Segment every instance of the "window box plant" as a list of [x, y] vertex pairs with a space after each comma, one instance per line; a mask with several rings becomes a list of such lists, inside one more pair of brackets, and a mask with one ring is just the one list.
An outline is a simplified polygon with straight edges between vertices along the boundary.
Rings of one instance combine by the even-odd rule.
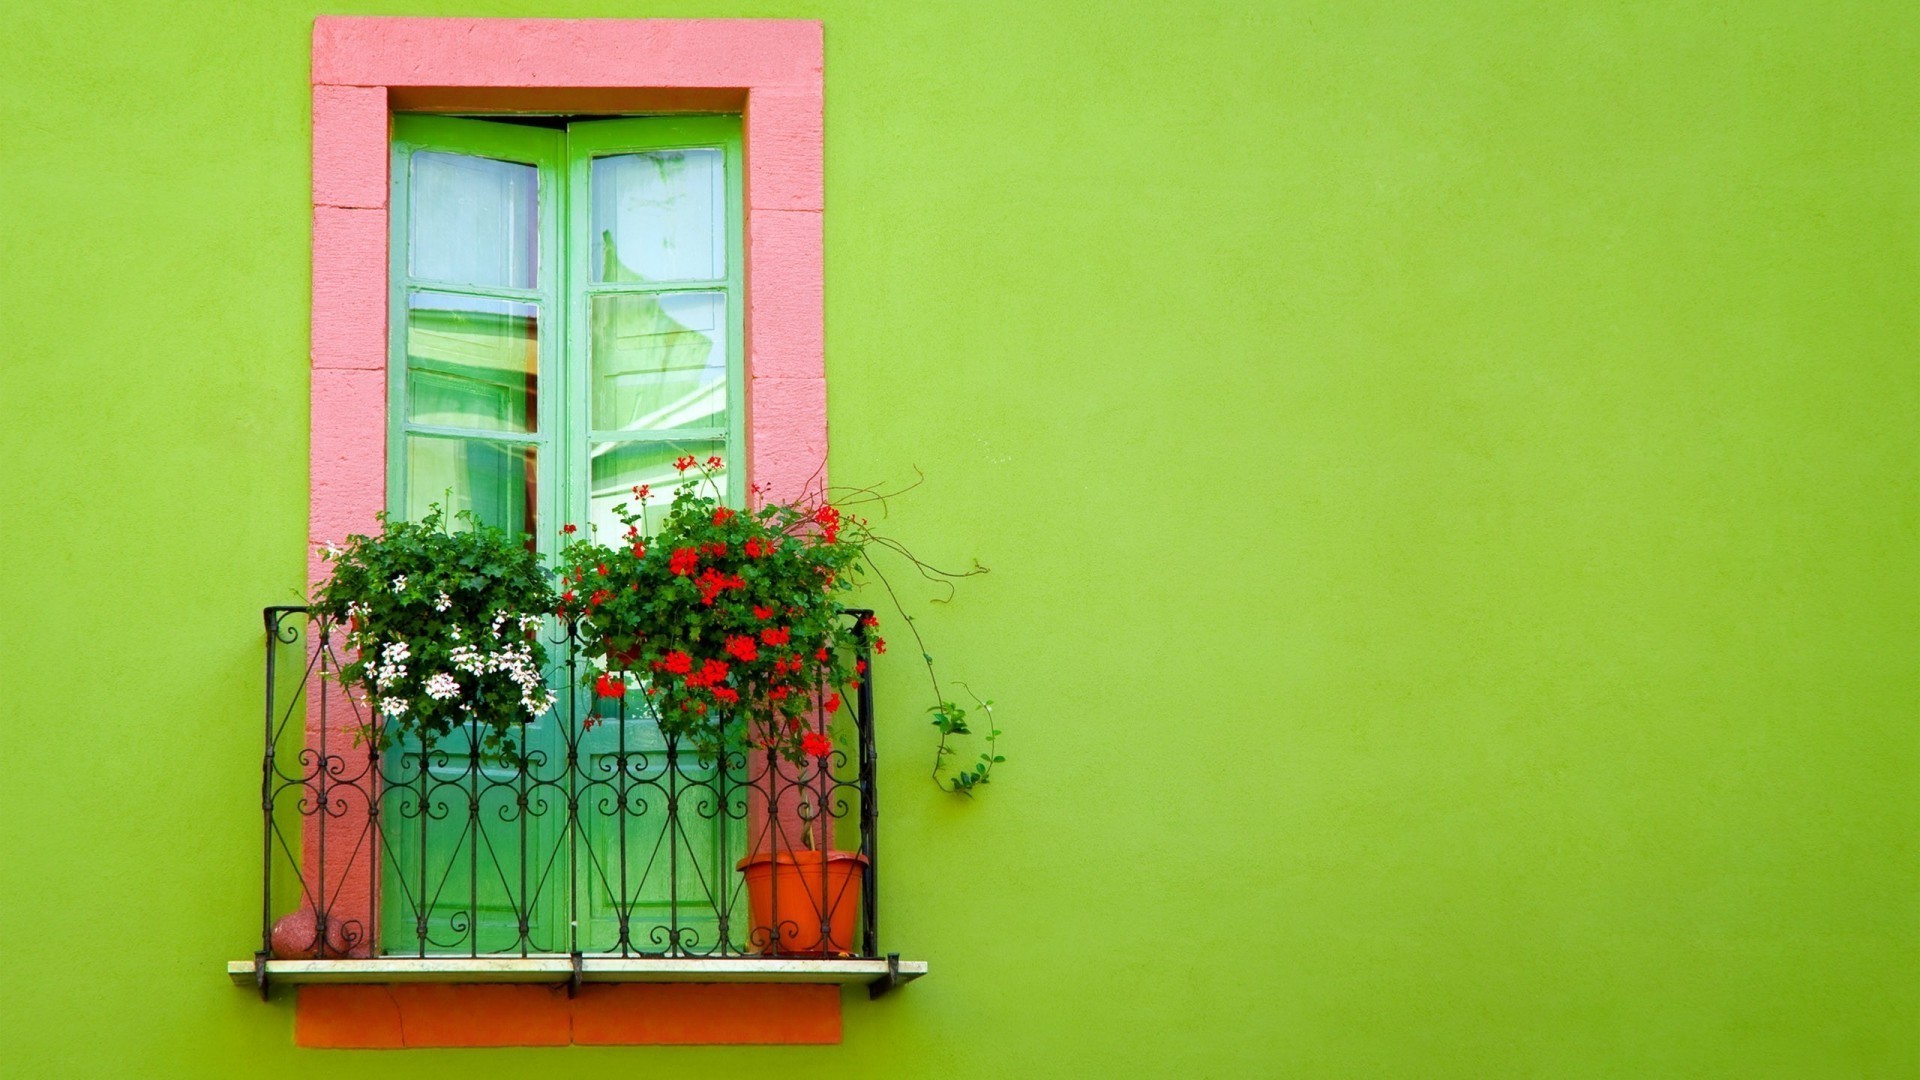
[[[564, 548], [562, 592], [556, 611], [575, 622], [580, 648], [597, 666], [585, 679], [600, 698], [639, 698], [666, 736], [710, 759], [739, 755], [771, 814], [799, 799], [797, 811], [804, 824], [799, 844], [763, 844], [740, 860], [753, 920], [752, 945], [785, 955], [826, 955], [850, 952], [855, 907], [868, 860], [860, 853], [834, 850], [828, 802], [837, 797], [833, 772], [848, 756], [833, 743], [832, 723], [867, 675], [859, 644], [885, 652], [875, 619], [850, 620], [843, 600], [870, 569], [869, 548], [877, 542], [905, 551], [872, 535], [865, 520], [825, 502], [771, 502], [743, 511], [724, 506], [713, 481], [723, 462], [682, 457], [675, 464], [684, 476], [662, 513], [647, 511], [656, 494], [643, 484], [615, 511], [625, 530], [616, 545], [581, 536]], [[962, 709], [944, 701], [932, 711], [943, 736], [967, 733]], [[981, 764], [942, 785], [965, 791], [986, 779], [996, 758], [990, 747]]]
[[537, 556], [520, 542], [462, 512], [454, 517], [463, 527], [451, 529], [437, 504], [417, 522], [393, 520], [382, 514], [379, 536], [350, 535], [344, 547], [322, 553], [333, 564], [330, 578], [315, 591], [313, 614], [343, 630], [347, 651], [337, 677], [369, 711], [358, 735], [379, 750], [409, 737], [428, 745], [454, 730], [471, 724], [484, 752], [496, 758], [508, 754], [521, 725], [546, 713], [556, 698], [545, 682], [546, 651], [539, 632], [543, 614], [553, 606], [553, 592]]

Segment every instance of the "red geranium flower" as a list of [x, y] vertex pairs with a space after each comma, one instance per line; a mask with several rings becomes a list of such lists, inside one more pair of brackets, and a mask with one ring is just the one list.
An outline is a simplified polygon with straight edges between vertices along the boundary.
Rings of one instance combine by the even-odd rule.
[[577, 532], [577, 526], [571, 523], [563, 525], [562, 533], [570, 535]]
[[677, 548], [671, 555], [669, 561], [669, 568], [672, 574], [685, 576], [692, 574], [698, 563], [699, 554], [694, 548]]
[[712, 691], [713, 696], [718, 700], [727, 704], [737, 704], [739, 699], [738, 691], [725, 687], [715, 687]]
[[771, 646], [786, 645], [790, 637], [789, 629], [782, 627], [762, 629], [759, 635], [761, 641], [765, 644]]
[[753, 613], [757, 619], [764, 621], [770, 619], [774, 613], [772, 608], [756, 605], [752, 609]]
[[643, 484], [633, 487], [633, 492], [636, 498], [644, 500], [649, 497], [650, 491], [650, 485]]
[[606, 602], [612, 595], [610, 591], [602, 589], [593, 593], [589, 599], [590, 606], [596, 606]]
[[692, 657], [683, 651], [673, 650], [666, 654], [663, 664], [665, 670], [675, 674], [685, 674], [691, 670], [692, 664]]
[[732, 509], [724, 507], [716, 508], [713, 514], [712, 521], [713, 525], [721, 526], [726, 524], [737, 515]]
[[623, 698], [626, 691], [626, 686], [624, 680], [604, 672], [598, 676], [595, 685], [595, 690], [598, 697], [605, 699], [616, 699]]
[[745, 588], [745, 581], [736, 575], [724, 575], [709, 566], [696, 580], [702, 595], [702, 603], [711, 606], [718, 595], [723, 590]]
[[632, 548], [633, 555], [637, 558], [644, 558], [647, 549], [641, 544], [635, 543]]
[[835, 543], [841, 526], [841, 515], [839, 511], [830, 505], [822, 505], [813, 513], [812, 520], [821, 527], [823, 536], [827, 543]]
[[723, 461], [718, 455], [707, 457], [705, 464], [707, 468], [717, 470], [723, 468]]
[[832, 744], [830, 739], [825, 735], [818, 732], [810, 731], [803, 735], [801, 742], [802, 751], [809, 756], [819, 759], [825, 759], [832, 751]]
[[693, 467], [696, 463], [695, 459], [690, 456], [681, 456], [674, 461], [674, 466], [677, 471], [684, 472]]
[[823, 703], [824, 709], [830, 714], [836, 712], [841, 707], [842, 701], [840, 694], [834, 691]]
[[758, 650], [753, 638], [745, 635], [736, 635], [728, 638], [725, 647], [726, 651], [740, 660], [749, 662], [758, 659]]

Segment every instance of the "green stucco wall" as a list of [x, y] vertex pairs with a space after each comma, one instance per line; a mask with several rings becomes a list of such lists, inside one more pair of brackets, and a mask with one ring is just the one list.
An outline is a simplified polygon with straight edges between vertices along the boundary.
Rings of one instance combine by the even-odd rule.
[[1010, 765], [975, 805], [938, 796], [920, 776], [929, 745], [906, 657], [884, 670], [885, 936], [934, 974], [880, 1004], [849, 996], [841, 1048], [299, 1053], [290, 1008], [234, 990], [220, 970], [256, 933], [259, 608], [300, 587], [306, 489], [309, 6], [305, 3], [15, 3], [0, 35], [0, 568], [0, 1071], [11, 1077], [347, 1075], [415, 1080], [549, 1069], [790, 1069], [795, 1076], [1893, 1076], [1920, 1075], [1920, 573], [1915, 569], [1920, 466], [1920, 10], [1907, 3], [1370, 4], [407, 2], [397, 14], [821, 16], [828, 42], [828, 343], [837, 478], [930, 477], [893, 522], [925, 557], [995, 570], [924, 621], [949, 669], [1002, 703]]

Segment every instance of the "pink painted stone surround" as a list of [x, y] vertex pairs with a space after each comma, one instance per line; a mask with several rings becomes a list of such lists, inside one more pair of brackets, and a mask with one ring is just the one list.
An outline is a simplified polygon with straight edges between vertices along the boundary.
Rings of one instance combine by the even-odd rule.
[[[392, 109], [479, 111], [474, 105], [561, 112], [739, 110], [745, 119], [747, 476], [767, 498], [794, 498], [824, 482], [826, 447], [822, 273], [823, 149], [823, 42], [820, 22], [800, 20], [587, 20], [322, 17], [315, 20], [312, 45], [312, 257], [309, 578], [316, 583], [326, 574], [318, 550], [353, 533], [371, 533], [385, 501], [389, 128]], [[303, 856], [308, 881], [323, 887], [335, 917], [370, 917], [378, 854], [368, 842], [335, 849], [323, 873], [315, 862], [317, 820], [310, 817]], [[341, 755], [352, 745], [352, 713], [336, 704], [328, 715], [309, 709], [307, 741]], [[329, 823], [339, 836], [367, 835], [364, 805]]]

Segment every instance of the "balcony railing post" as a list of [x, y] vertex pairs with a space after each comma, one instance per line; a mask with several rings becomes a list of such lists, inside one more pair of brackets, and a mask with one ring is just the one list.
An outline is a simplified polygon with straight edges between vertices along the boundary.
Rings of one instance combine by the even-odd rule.
[[269, 607], [262, 612], [266, 633], [263, 750], [261, 782], [262, 835], [261, 934], [260, 947], [256, 955], [256, 977], [262, 997], [267, 995], [264, 962], [272, 953], [272, 860], [274, 797], [273, 791], [276, 745], [275, 731], [277, 671], [276, 667], [283, 608]]
[[878, 956], [878, 879], [879, 863], [877, 847], [877, 751], [873, 720], [873, 687], [874, 673], [866, 619], [872, 612], [856, 612], [855, 634], [858, 681], [855, 718], [858, 746], [858, 771], [856, 787], [860, 797], [860, 829], [862, 846], [868, 862], [862, 879], [863, 953], [868, 956]]

